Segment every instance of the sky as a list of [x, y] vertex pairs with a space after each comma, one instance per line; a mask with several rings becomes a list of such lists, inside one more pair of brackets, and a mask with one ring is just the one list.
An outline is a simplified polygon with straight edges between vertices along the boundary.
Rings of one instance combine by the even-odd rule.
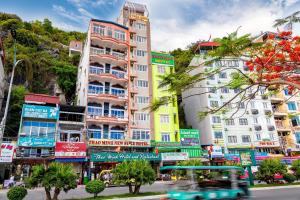
[[[167, 51], [179, 48], [186, 48], [190, 43], [211, 38], [222, 37], [234, 31], [240, 26], [239, 34], [251, 33], [254, 36], [259, 34], [263, 31], [277, 31], [272, 26], [275, 19], [286, 17], [296, 11], [300, 11], [300, 0], [130, 0], [133, 2], [145, 4], [148, 7], [151, 26], [151, 42], [152, 50], [159, 51]], [[0, 0], [0, 12], [4, 12], [17, 14], [23, 19], [27, 21], [49, 19], [53, 22], [53, 25], [68, 31], [73, 31], [73, 30], [86, 32], [89, 20], [92, 18], [115, 21], [125, 0]], [[294, 27], [294, 34], [300, 35], [300, 23]]]

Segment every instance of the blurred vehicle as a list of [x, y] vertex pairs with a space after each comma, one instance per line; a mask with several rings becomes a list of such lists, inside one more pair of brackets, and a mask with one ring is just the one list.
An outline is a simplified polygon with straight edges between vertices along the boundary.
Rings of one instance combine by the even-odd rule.
[[105, 186], [108, 187], [113, 185], [113, 177], [112, 170], [102, 170], [99, 174], [100, 179], [104, 182]]
[[168, 170], [174, 170], [176, 175], [182, 177], [182, 179], [177, 178], [170, 186], [166, 199], [173, 200], [179, 200], [183, 199], [190, 200], [195, 200], [226, 199], [246, 199], [250, 198], [250, 192], [248, 188], [249, 183], [246, 179], [241, 179], [241, 175], [244, 173], [244, 169], [242, 167], [232, 166], [168, 166], [160, 168], [161, 171]]

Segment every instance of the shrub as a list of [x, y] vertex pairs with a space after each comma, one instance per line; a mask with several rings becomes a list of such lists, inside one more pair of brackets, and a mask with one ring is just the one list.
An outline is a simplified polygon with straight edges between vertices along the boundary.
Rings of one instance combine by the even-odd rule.
[[283, 179], [288, 183], [294, 183], [292, 182], [296, 181], [296, 179], [297, 179], [295, 175], [288, 173], [287, 173], [283, 175]]
[[296, 160], [292, 162], [291, 170], [295, 173], [294, 174], [298, 180], [300, 177], [300, 160]]
[[95, 180], [88, 182], [85, 188], [86, 192], [93, 194], [94, 194], [94, 197], [98, 197], [96, 196], [105, 189], [105, 185], [104, 182], [103, 182], [99, 180]]
[[17, 186], [16, 187], [12, 187], [8, 192], [7, 194], [7, 198], [10, 200], [20, 200], [24, 199], [27, 194], [27, 190], [23, 187]]
[[274, 183], [275, 179], [275, 175], [278, 174], [282, 175], [287, 173], [287, 168], [285, 164], [282, 164], [280, 160], [278, 159], [273, 159], [269, 158], [271, 159], [266, 159], [262, 161], [260, 165], [256, 174], [256, 177], [258, 180], [266, 182], [267, 184], [271, 184]]

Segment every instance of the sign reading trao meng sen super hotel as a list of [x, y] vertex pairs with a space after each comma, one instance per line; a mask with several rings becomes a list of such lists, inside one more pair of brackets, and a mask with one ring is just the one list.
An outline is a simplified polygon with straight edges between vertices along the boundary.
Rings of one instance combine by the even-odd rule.
[[89, 146], [125, 146], [142, 147], [146, 147], [150, 146], [150, 142], [146, 141], [132, 140], [113, 140], [97, 139], [93, 139], [91, 138], [88, 143]]

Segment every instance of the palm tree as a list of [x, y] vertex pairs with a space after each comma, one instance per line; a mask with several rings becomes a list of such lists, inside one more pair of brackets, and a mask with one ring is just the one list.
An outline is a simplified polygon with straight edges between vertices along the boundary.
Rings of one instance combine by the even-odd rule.
[[275, 25], [274, 23], [273, 27], [276, 27], [284, 25], [290, 25], [290, 27], [291, 31], [293, 27], [293, 23], [299, 23], [300, 21], [300, 16], [298, 16], [300, 13], [300, 11], [296, 11], [298, 12], [295, 12], [291, 15], [281, 19], [276, 19], [275, 21]]

